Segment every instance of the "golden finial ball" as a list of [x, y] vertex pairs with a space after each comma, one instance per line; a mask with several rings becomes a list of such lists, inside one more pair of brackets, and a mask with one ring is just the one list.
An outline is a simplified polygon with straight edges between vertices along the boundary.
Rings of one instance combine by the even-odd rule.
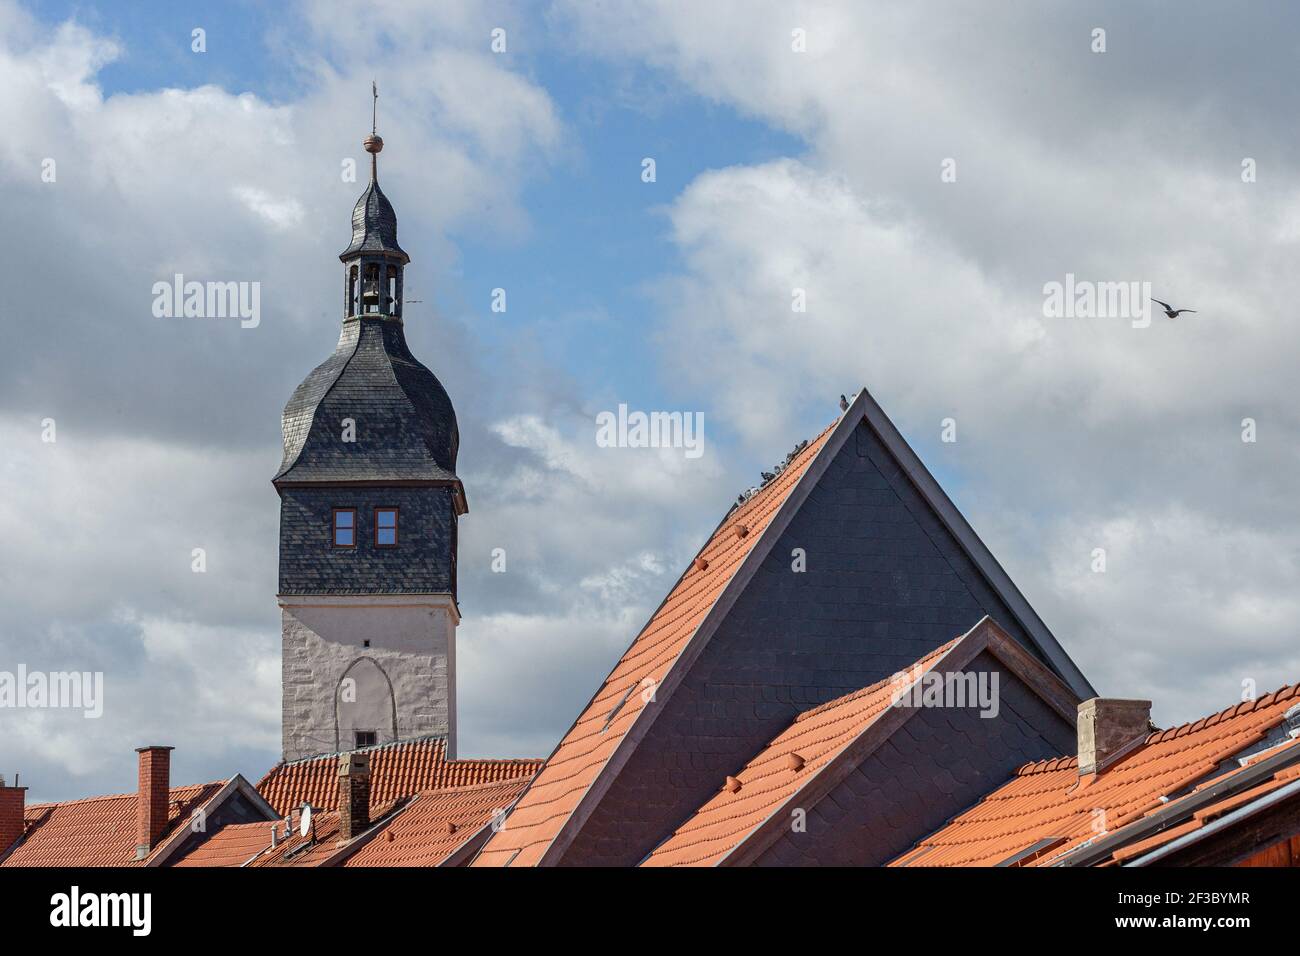
[[366, 137], [363, 144], [365, 150], [370, 153], [375, 154], [379, 153], [383, 147], [383, 139], [377, 135], [372, 134]]

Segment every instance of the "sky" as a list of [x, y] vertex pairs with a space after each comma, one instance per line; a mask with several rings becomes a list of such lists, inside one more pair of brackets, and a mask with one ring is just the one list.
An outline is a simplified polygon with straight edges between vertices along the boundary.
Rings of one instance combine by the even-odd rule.
[[[340, 175], [370, 129], [370, 80], [377, 81], [381, 176], [406, 248], [407, 341], [456, 402], [469, 513], [460, 526], [459, 724], [461, 756], [545, 756], [740, 491], [836, 416], [838, 396], [868, 386], [1092, 683], [1106, 696], [1149, 698], [1163, 727], [1300, 679], [1297, 324], [1288, 306], [1300, 291], [1300, 134], [1291, 71], [1300, 41], [1295, 5], [1207, 3], [600, 3], [586, 2], [0, 3], [0, 254], [6, 263], [0, 379], [0, 669], [103, 671], [103, 717], [57, 709], [0, 711], [0, 773], [21, 772], [32, 801], [133, 790], [137, 745], [171, 743], [177, 782], [259, 776], [279, 758], [279, 612], [275, 601], [281, 408], [296, 384], [335, 346], [342, 251], [359, 185]], [[1043, 289], [1072, 275], [1085, 282], [1148, 282], [1151, 295], [1197, 312], [1136, 327], [1128, 318], [1049, 316]], [[152, 286], [172, 276], [261, 283], [260, 322], [154, 317]], [[597, 448], [596, 416], [617, 406], [703, 414], [705, 450]], [[490, 570], [494, 548], [506, 549], [507, 572]]]

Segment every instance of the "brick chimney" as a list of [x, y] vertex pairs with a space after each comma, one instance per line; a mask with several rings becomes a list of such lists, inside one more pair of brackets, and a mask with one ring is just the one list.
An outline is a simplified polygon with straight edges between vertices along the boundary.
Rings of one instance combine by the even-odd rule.
[[174, 747], [154, 745], [137, 749], [138, 759], [138, 773], [136, 847], [136, 859], [143, 859], [157, 844], [167, 827], [169, 814], [170, 790], [170, 753]]
[[1148, 700], [1092, 698], [1078, 704], [1077, 731], [1079, 770], [1081, 776], [1094, 773], [1110, 758], [1150, 732], [1150, 714], [1152, 702]]
[[27, 788], [18, 786], [6, 786], [4, 778], [0, 776], [0, 855], [4, 854], [24, 833], [25, 792]]
[[369, 828], [370, 772], [368, 754], [358, 752], [341, 755], [338, 769], [338, 801], [340, 817], [339, 830], [339, 841], [347, 841]]

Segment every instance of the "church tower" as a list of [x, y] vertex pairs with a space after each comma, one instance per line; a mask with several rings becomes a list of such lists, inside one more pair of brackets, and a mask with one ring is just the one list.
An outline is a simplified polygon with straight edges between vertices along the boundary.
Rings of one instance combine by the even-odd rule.
[[447, 736], [447, 758], [455, 757], [455, 633], [459, 619], [456, 585], [457, 521], [468, 508], [457, 474], [458, 429], [451, 401], [437, 378], [410, 353], [403, 331], [403, 269], [410, 260], [398, 243], [396, 213], [378, 184], [377, 157], [384, 142], [372, 131], [363, 144], [371, 156], [370, 181], [353, 209], [351, 242], [343, 253], [343, 320], [336, 350], [296, 388], [282, 416], [283, 460], [273, 482], [281, 500], [278, 602], [282, 610], [283, 668], [283, 757], [290, 759], [435, 734]]

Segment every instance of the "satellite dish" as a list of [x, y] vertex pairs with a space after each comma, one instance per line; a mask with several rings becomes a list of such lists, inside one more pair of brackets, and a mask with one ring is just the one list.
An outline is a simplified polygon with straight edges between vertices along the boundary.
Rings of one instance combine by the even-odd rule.
[[302, 807], [300, 815], [299, 832], [302, 837], [307, 837], [311, 829], [312, 811], [310, 804], [304, 803]]

